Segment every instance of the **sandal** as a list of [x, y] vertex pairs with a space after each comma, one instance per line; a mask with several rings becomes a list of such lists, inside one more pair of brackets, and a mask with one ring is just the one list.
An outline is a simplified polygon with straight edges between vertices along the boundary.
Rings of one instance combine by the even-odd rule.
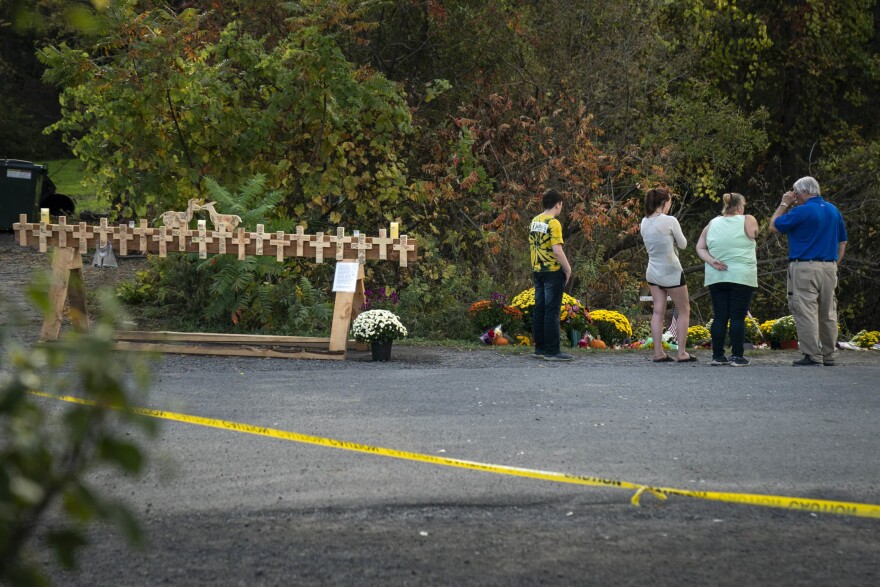
[[656, 363], [672, 362], [675, 360], [673, 359], [667, 355], [663, 358], [659, 359], [653, 359], [653, 362]]
[[697, 358], [693, 355], [689, 355], [687, 359], [676, 359], [676, 362], [681, 363], [693, 362], [697, 362]]

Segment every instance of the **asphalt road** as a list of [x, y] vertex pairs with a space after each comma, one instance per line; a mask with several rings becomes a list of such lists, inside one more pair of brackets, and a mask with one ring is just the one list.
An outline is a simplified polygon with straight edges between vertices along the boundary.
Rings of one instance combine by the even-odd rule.
[[[96, 527], [77, 574], [54, 572], [56, 584], [71, 585], [747, 585], [875, 585], [880, 583], [880, 520], [713, 502], [674, 496], [664, 502], [643, 494], [640, 508], [630, 504], [631, 490], [588, 487], [439, 466], [177, 422], [165, 422], [152, 448], [152, 470], [134, 482], [104, 472], [94, 477], [95, 486], [127, 500], [142, 519], [150, 543], [144, 551], [131, 551], [111, 529]], [[880, 504], [880, 438], [878, 434], [880, 353], [841, 352], [840, 367], [791, 368], [794, 352], [763, 352], [749, 368], [711, 368], [706, 363], [653, 365], [646, 353], [590, 352], [570, 364], [552, 364], [509, 353], [397, 347], [391, 363], [298, 361], [170, 356], [157, 368], [147, 407], [423, 454], [686, 489], [767, 494]]]

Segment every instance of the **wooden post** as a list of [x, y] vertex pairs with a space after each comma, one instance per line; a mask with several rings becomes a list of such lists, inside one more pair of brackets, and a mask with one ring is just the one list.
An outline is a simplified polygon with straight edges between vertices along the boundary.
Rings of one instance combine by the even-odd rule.
[[66, 247], [55, 249], [53, 258], [52, 277], [49, 294], [50, 312], [45, 316], [39, 337], [39, 341], [57, 340], [60, 334], [65, 302], [69, 296], [71, 321], [78, 330], [87, 332], [89, 327], [82, 273], [82, 258], [77, 249]]
[[329, 347], [329, 351], [345, 351], [350, 327], [352, 319], [359, 313], [364, 301], [364, 265], [358, 263], [358, 273], [355, 292], [336, 292]]

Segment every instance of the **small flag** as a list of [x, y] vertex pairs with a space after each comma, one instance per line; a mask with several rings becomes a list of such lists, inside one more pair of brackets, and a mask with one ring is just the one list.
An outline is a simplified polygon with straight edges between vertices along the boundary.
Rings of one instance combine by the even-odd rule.
[[676, 306], [673, 306], [672, 316], [670, 324], [667, 329], [670, 339], [675, 339], [677, 334], [677, 320], [678, 314]]

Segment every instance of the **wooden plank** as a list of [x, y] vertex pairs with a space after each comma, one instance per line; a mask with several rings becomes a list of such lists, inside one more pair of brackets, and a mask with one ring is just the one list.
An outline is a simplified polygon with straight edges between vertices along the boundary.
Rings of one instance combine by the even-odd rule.
[[359, 312], [364, 300], [364, 266], [359, 264], [355, 292], [336, 292], [329, 348], [331, 352], [345, 350], [352, 318]]
[[[198, 342], [216, 344], [256, 344], [302, 346], [320, 346], [329, 347], [330, 337], [312, 337], [238, 334], [178, 332], [168, 331], [116, 331], [113, 338], [118, 341], [145, 342]], [[350, 338], [346, 346], [351, 349], [360, 348], [361, 344]]]
[[184, 354], [226, 356], [247, 356], [273, 358], [304, 359], [333, 360], [345, 360], [345, 353], [328, 351], [321, 352], [310, 350], [297, 350], [285, 351], [277, 349], [248, 347], [244, 346], [235, 347], [182, 345], [155, 343], [137, 343], [121, 341], [114, 345], [114, 350], [140, 352], [152, 352], [174, 354]]
[[[101, 239], [108, 240], [131, 239], [132, 232], [138, 236], [139, 242], [137, 252], [158, 254], [164, 256], [171, 252], [182, 252], [199, 254], [203, 248], [206, 255], [222, 254], [257, 255], [258, 240], [270, 239], [272, 235], [263, 235], [263, 239], [258, 239], [258, 233], [245, 231], [241, 226], [235, 234], [206, 230], [204, 248], [197, 231], [145, 226], [142, 221], [141, 227], [133, 231], [121, 226], [103, 226], [95, 227], [82, 223], [75, 225], [45, 224], [44, 242], [47, 248], [70, 246], [73, 239], [83, 255], [88, 249], [97, 247]], [[329, 258], [324, 255], [324, 249], [341, 244], [343, 248], [342, 260], [401, 260], [400, 248], [404, 247], [405, 264], [409, 265], [417, 261], [418, 243], [402, 234], [398, 240], [385, 237], [383, 228], [378, 237], [365, 237], [362, 244], [351, 237], [346, 237], [340, 242], [339, 237], [318, 233], [314, 235], [298, 234], [290, 237], [298, 246], [284, 249], [283, 258], [300, 257], [323, 261]], [[19, 246], [39, 247], [40, 223], [16, 223]], [[262, 246], [262, 255], [276, 257], [279, 253], [275, 248]], [[135, 253], [134, 249], [127, 247], [127, 253]], [[123, 257], [121, 250], [114, 252]], [[339, 258], [339, 251], [335, 250], [335, 256]], [[62, 244], [61, 232], [65, 233]]]
[[68, 248], [67, 250], [71, 251], [72, 258], [70, 262], [70, 274], [68, 287], [69, 311], [72, 323], [75, 329], [81, 332], [89, 332], [90, 328], [86, 304], [86, 296], [82, 271], [83, 267], [82, 258], [77, 249]]
[[51, 282], [49, 288], [49, 300], [50, 308], [45, 317], [39, 336], [39, 341], [57, 340], [60, 334], [64, 307], [67, 297], [71, 266], [74, 253], [79, 253], [75, 249], [67, 248], [55, 249], [53, 254]]

